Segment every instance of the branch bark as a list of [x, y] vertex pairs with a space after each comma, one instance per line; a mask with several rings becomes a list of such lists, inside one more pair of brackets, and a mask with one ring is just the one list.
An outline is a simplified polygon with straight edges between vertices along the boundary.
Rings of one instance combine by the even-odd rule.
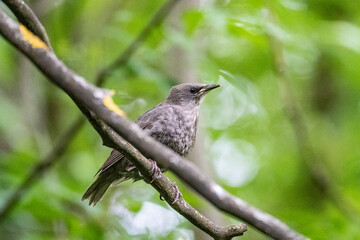
[[[174, 201], [177, 197], [177, 192], [174, 187], [174, 185], [165, 175], [161, 174], [158, 178], [156, 178], [150, 183], [168, 203], [170, 206], [186, 218], [192, 223], [215, 239], [232, 239], [233, 237], [242, 235], [247, 229], [246, 225], [241, 223], [240, 224], [226, 227], [222, 227], [215, 224], [208, 219], [191, 206], [182, 198], [175, 202]], [[139, 151], [121, 137], [102, 121], [97, 119], [88, 109], [82, 106], [79, 106], [80, 109], [102, 138], [104, 145], [117, 150], [125, 155], [130, 160], [134, 163], [137, 168], [149, 183], [152, 179], [152, 175], [151, 173], [152, 165], [149, 160], [142, 155]]]
[[[27, 56], [48, 78], [52, 82], [64, 90], [73, 100], [77, 104], [83, 106], [94, 114], [112, 128], [117, 133], [141, 152], [155, 160], [161, 165], [171, 170], [184, 181], [206, 198], [216, 206], [232, 215], [243, 219], [268, 235], [276, 239], [306, 239], [305, 237], [292, 230], [279, 220], [268, 214], [264, 213], [243, 201], [231, 195], [210, 179], [202, 175], [200, 170], [192, 163], [183, 159], [171, 150], [148, 136], [136, 125], [120, 114], [121, 112], [112, 101], [111, 97], [111, 91], [104, 90], [96, 87], [88, 83], [81, 77], [77, 75], [69, 69], [58, 59], [54, 53], [41, 48], [33, 48], [29, 41], [24, 41], [22, 33], [19, 30], [19, 25], [11, 19], [2, 11], [0, 11], [0, 33], [12, 44]], [[171, 192], [167, 194], [171, 197]]]
[[[17, 202], [22, 195], [36, 179], [40, 177], [43, 172], [54, 164], [55, 161], [51, 161], [51, 159], [58, 159], [69, 143], [67, 140], [75, 135], [76, 129], [79, 129], [83, 122], [83, 119], [78, 119], [74, 125], [67, 131], [56, 146], [44, 160], [32, 170], [30, 174], [13, 195], [11, 198], [0, 212], [0, 221], [2, 220], [1, 216], [6, 215]], [[221, 227], [216, 225], [202, 215], [194, 209], [182, 199], [175, 203], [171, 206], [195, 225], [216, 239], [231, 239], [235, 236], [241, 236], [247, 229], [246, 225], [240, 224], [237, 226]], [[112, 130], [103, 123], [90, 118], [90, 120], [96, 129], [98, 129], [105, 143], [123, 152], [125, 152], [117, 146], [128, 146], [134, 152], [127, 157], [136, 156], [141, 163], [136, 165], [143, 174], [149, 181], [151, 178], [150, 172], [151, 165], [147, 159], [141, 155], [138, 151], [112, 131]], [[141, 33], [137, 39], [130, 46], [120, 57], [120, 58], [102, 72], [107, 74], [100, 74], [96, 81], [99, 85], [103, 83], [104, 78], [113, 70], [127, 61], [127, 60], [139, 45], [141, 41], [146, 38], [153, 26], [162, 20], [162, 15], [170, 9], [176, 1], [170, 1], [160, 9], [161, 17], [158, 13], [155, 16]], [[162, 175], [157, 179], [152, 184], [170, 204], [176, 193], [175, 189], [173, 189], [173, 185], [168, 178]], [[92, 115], [79, 104], [79, 106], [88, 117]], [[109, 138], [103, 137], [106, 132], [112, 133]], [[116, 141], [115, 144], [110, 145], [111, 141]]]
[[3, 1], [9, 8], [14, 14], [20, 22], [36, 35], [51, 49], [51, 45], [47, 34], [45, 29], [39, 20], [30, 7], [21, 0], [3, 0]]
[[[50, 170], [61, 158], [62, 155], [66, 152], [67, 148], [80, 130], [85, 122], [83, 116], [80, 114], [76, 119], [64, 132], [64, 134], [59, 137], [54, 146], [46, 156], [36, 164], [32, 171], [28, 174], [19, 186], [14, 191], [0, 209], [0, 222], [4, 220], [9, 213], [11, 212], [21, 199], [27, 192], [45, 172]], [[159, 9], [143, 29], [124, 51], [120, 55], [120, 56], [107, 66], [100, 70], [95, 79], [95, 84], [99, 86], [103, 85], [107, 77], [114, 71], [122, 66], [124, 66], [130, 58], [147, 38], [150, 36], [151, 31], [163, 21], [175, 5], [176, 2], [181, 0], [170, 0], [161, 7]], [[26, 19], [26, 17], [19, 16], [20, 19]], [[12, 1], [12, 0], [8, 0], [10, 6]], [[17, 3], [22, 1], [15, 0], [16, 4]], [[20, 10], [17, 14], [21, 14]]]

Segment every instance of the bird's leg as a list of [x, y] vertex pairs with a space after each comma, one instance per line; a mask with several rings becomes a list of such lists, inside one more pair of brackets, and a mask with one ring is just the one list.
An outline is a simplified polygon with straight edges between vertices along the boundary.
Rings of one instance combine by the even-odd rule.
[[[161, 169], [157, 166], [156, 162], [150, 159], [152, 163], [152, 166], [149, 172], [151, 173], [151, 181], [148, 181], [144, 179], [144, 181], [151, 184], [155, 179], [160, 177], [161, 171]], [[170, 204], [173, 204], [177, 202], [178, 200], [182, 198], [182, 194], [181, 193], [176, 185], [175, 181], [173, 184], [172, 182], [172, 187], [175, 189], [176, 193], [175, 197], [172, 203]], [[160, 196], [160, 200], [163, 200], [163, 198], [161, 194]], [[140, 172], [139, 170], [139, 175], [142, 176]]]
[[[176, 193], [176, 194], [175, 198], [171, 204], [173, 204], [177, 202], [178, 200], [182, 198], [182, 194], [181, 193], [176, 185], [175, 181], [173, 184], [172, 182], [172, 187], [175, 189]], [[160, 200], [162, 201], [164, 200], [162, 195], [160, 195]]]
[[161, 174], [161, 170], [157, 165], [155, 161], [152, 161], [152, 167], [150, 171], [151, 172], [152, 178], [150, 182], [151, 183], [157, 178], [159, 178]]
[[[148, 160], [151, 160], [152, 164], [152, 166], [149, 172], [150, 172], [151, 176], [151, 180], [149, 181], [148, 181], [144, 179], [145, 182], [149, 184], [151, 184], [155, 179], [160, 177], [161, 171], [161, 169], [157, 166], [156, 162], [150, 159]], [[141, 177], [143, 177], [141, 173], [140, 172], [139, 170], [138, 173]]]
[[176, 182], [172, 183], [172, 187], [175, 189], [176, 193], [176, 194], [175, 198], [171, 204], [173, 204], [177, 202], [178, 200], [182, 198], [182, 195], [175, 183]]

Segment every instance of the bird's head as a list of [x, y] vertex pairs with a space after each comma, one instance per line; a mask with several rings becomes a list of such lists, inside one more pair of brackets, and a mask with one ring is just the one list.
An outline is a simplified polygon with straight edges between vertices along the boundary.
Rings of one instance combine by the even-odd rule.
[[221, 86], [218, 84], [212, 84], [210, 85], [198, 83], [187, 83], [183, 84], [177, 85], [173, 87], [172, 88], [166, 102], [170, 104], [181, 105], [199, 105], [206, 94], [213, 89], [214, 89]]

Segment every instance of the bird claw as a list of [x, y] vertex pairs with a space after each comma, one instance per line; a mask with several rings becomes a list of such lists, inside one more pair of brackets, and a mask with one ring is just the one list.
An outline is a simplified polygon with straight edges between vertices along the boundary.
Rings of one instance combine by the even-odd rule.
[[[177, 202], [178, 200], [182, 198], [182, 195], [178, 188], [175, 184], [175, 181], [173, 184], [172, 182], [172, 186], [175, 190], [176, 191], [176, 195], [172, 203], [170, 204], [173, 204]], [[159, 197], [161, 201], [164, 201], [163, 197], [161, 194]]]
[[182, 198], [182, 195], [178, 188], [175, 184], [175, 183], [176, 182], [172, 183], [172, 187], [175, 189], [176, 193], [176, 195], [172, 203], [170, 204], [173, 204], [177, 202], [178, 200]]
[[152, 167], [150, 171], [152, 176], [152, 178], [150, 182], [151, 183], [156, 179], [160, 177], [161, 173], [161, 170], [157, 165], [155, 161], [152, 161]]
[[[154, 180], [160, 177], [161, 173], [161, 170], [157, 165], [155, 161], [150, 161], [152, 162], [152, 166], [150, 170], [149, 171], [151, 175], [151, 179], [152, 180], [148, 181], [144, 179], [145, 182], [149, 184], [153, 183]], [[142, 177], [144, 176], [140, 173], [140, 172], [139, 170], [138, 173], [141, 178]]]

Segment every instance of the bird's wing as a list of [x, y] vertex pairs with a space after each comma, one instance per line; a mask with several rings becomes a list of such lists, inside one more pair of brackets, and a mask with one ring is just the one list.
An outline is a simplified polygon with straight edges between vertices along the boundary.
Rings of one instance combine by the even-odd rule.
[[138, 126], [147, 132], [149, 132], [153, 127], [154, 123], [158, 121], [159, 117], [163, 111], [164, 113], [165, 109], [164, 108], [164, 111], [159, 110], [165, 107], [163, 105], [162, 103], [160, 104], [146, 112], [138, 118], [135, 122]]
[[[161, 108], [163, 104], [160, 104], [146, 112], [137, 119], [135, 123], [141, 128], [146, 131], [150, 131], [153, 127], [153, 123], [157, 121], [159, 114], [157, 113], [162, 111], [154, 111], [155, 108]], [[113, 150], [108, 158], [101, 167], [96, 174], [101, 174], [112, 166], [116, 163], [124, 158], [124, 155], [117, 151], [118, 150]], [[136, 168], [132, 165], [126, 164], [124, 171], [130, 171]]]
[[101, 167], [97, 172], [95, 175], [103, 173], [105, 171], [117, 162], [124, 158], [124, 157], [121, 153], [116, 150], [112, 150], [111, 154], [110, 155]]

